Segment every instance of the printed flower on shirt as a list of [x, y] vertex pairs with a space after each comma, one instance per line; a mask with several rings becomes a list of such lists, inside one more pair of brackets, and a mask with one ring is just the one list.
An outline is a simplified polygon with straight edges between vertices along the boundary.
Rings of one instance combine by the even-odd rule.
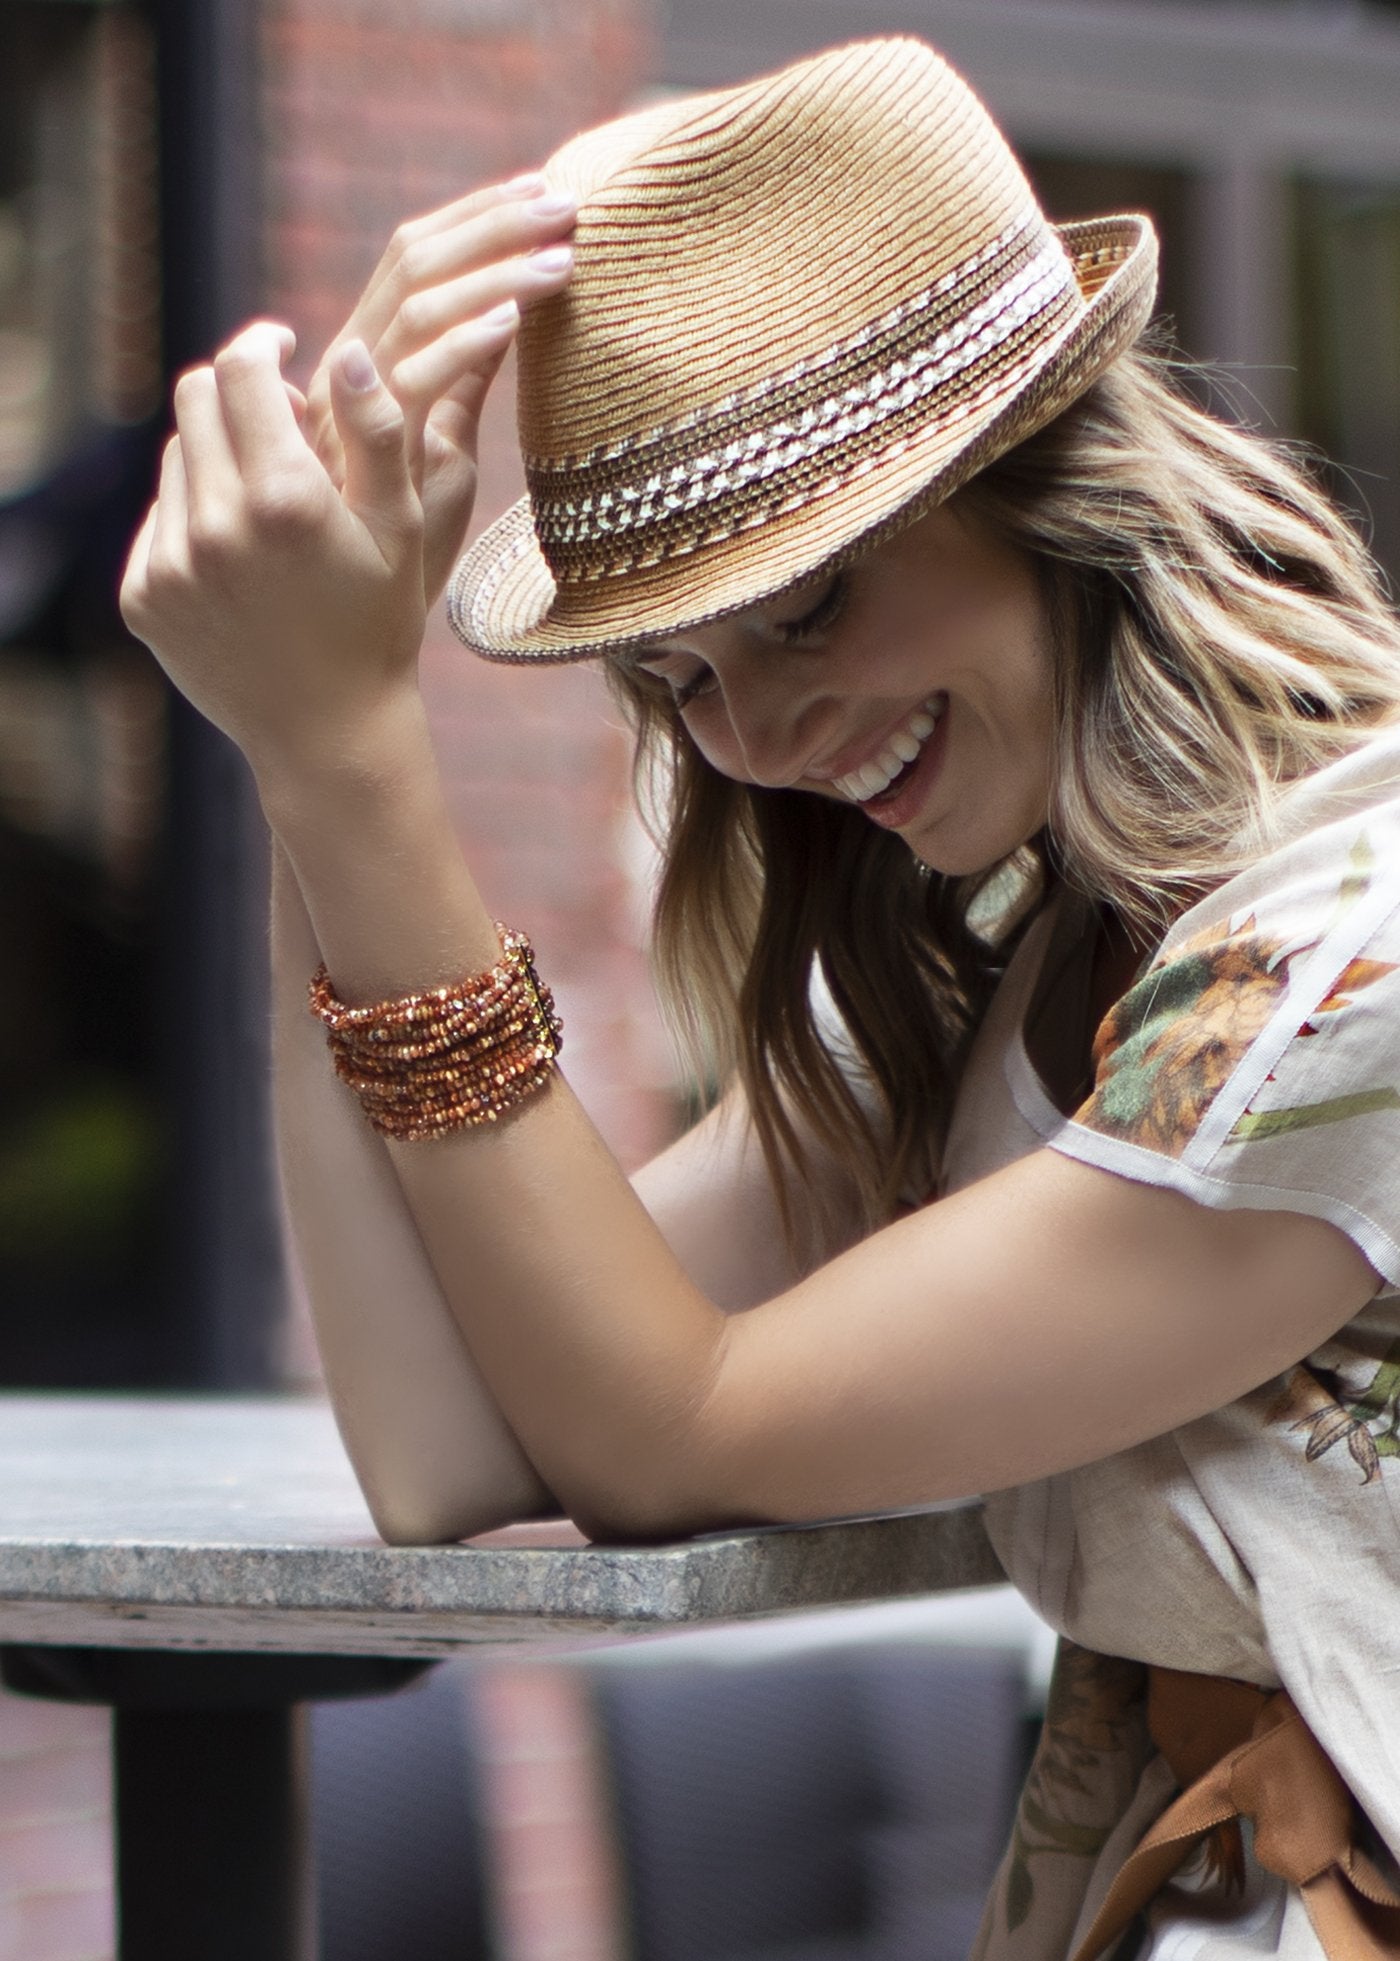
[[1349, 1387], [1346, 1379], [1354, 1370], [1324, 1368], [1318, 1356], [1288, 1372], [1282, 1392], [1267, 1412], [1271, 1422], [1286, 1422], [1291, 1431], [1306, 1433], [1305, 1462], [1315, 1463], [1343, 1441], [1367, 1485], [1380, 1475], [1382, 1458], [1400, 1456], [1400, 1341], [1397, 1337], [1379, 1357], [1370, 1378], [1363, 1384]]
[[1270, 1019], [1288, 984], [1290, 961], [1298, 950], [1257, 932], [1252, 916], [1233, 934], [1222, 921], [1202, 929], [1155, 966], [1115, 1005], [1101, 1025], [1094, 1046], [1095, 1090], [1077, 1115], [1078, 1123], [1174, 1157], [1184, 1152], [1213, 1100]]
[[[1209, 923], [1171, 951], [1118, 1002], [1100, 1026], [1094, 1048], [1095, 1088], [1076, 1120], [1097, 1131], [1177, 1158], [1186, 1150], [1212, 1103], [1269, 1023], [1289, 987], [1297, 962], [1320, 947], [1370, 886], [1374, 855], [1364, 833], [1355, 841], [1327, 923], [1306, 938], [1285, 938], [1263, 932], [1255, 915]], [[1384, 1082], [1288, 1107], [1245, 1108], [1227, 1140], [1236, 1146], [1400, 1106], [1400, 1088]], [[1327, 1033], [1369, 988], [1396, 970], [1393, 964], [1356, 956], [1344, 966], [1295, 1032], [1300, 1039]]]
[[1019, 1802], [1001, 1896], [993, 1910], [1009, 1935], [1031, 1918], [1039, 1875], [1049, 1878], [1046, 1867], [1070, 1858], [1093, 1862], [1103, 1850], [1152, 1749], [1146, 1726], [1146, 1672], [1139, 1662], [1097, 1653], [1061, 1638], [1040, 1738]]

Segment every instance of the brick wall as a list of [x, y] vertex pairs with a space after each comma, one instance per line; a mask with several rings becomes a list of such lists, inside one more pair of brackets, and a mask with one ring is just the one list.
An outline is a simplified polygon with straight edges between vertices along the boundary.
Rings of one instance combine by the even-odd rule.
[[[333, 334], [398, 220], [541, 162], [567, 133], [624, 109], [646, 79], [651, 43], [647, 0], [406, 0], [391, 13], [364, 0], [266, 0], [269, 307], [296, 326], [307, 358]], [[493, 909], [531, 933], [567, 1024], [566, 1063], [570, 1079], [626, 1164], [638, 1163], [664, 1141], [673, 1119], [669, 1051], [659, 1031], [640, 945], [642, 916], [628, 835], [626, 740], [591, 668], [521, 673], [467, 657], [439, 619], [425, 653], [425, 688], [434, 713], [451, 801], [470, 860]], [[490, 521], [522, 492], [513, 436], [513, 376], [506, 372], [487, 416], [478, 522]]]
[[[645, 78], [650, 44], [647, 0], [396, 0], [264, 0], [267, 309], [295, 324], [308, 361], [336, 328], [398, 220], [540, 161], [568, 132], [621, 109]], [[662, 1142], [671, 1125], [670, 1058], [655, 1017], [641, 946], [641, 913], [626, 796], [626, 742], [607, 710], [597, 676], [585, 669], [525, 675], [471, 661], [437, 622], [425, 654], [425, 677], [454, 811], [489, 904], [532, 934], [568, 1025], [566, 1056], [570, 1077], [624, 1161], [634, 1165]], [[111, 1961], [113, 1934], [106, 1719], [101, 1711], [64, 1708], [0, 1694], [0, 1961]], [[492, 1701], [494, 1742], [505, 1766], [492, 1820], [501, 1881], [498, 1946], [502, 1961], [542, 1961], [546, 1954], [599, 1961], [609, 1953], [606, 1857], [577, 1776], [572, 1828], [561, 1812], [542, 1861], [514, 1810], [514, 1732], [526, 1718], [547, 1728], [556, 1757], [578, 1759], [577, 1723], [544, 1670]], [[493, 406], [484, 443], [481, 521], [497, 514], [520, 492], [508, 383]], [[303, 1316], [290, 1341], [291, 1374], [310, 1379], [316, 1368]]]

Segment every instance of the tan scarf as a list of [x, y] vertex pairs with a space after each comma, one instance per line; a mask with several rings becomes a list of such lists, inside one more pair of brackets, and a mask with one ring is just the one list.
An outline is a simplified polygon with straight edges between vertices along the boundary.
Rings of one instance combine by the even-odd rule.
[[1253, 1821], [1255, 1854], [1260, 1864], [1299, 1890], [1328, 1961], [1396, 1961], [1400, 1954], [1400, 1899], [1355, 1841], [1356, 1807], [1345, 1785], [1285, 1691], [1270, 1692], [1239, 1681], [1155, 1668], [1149, 1670], [1148, 1719], [1151, 1734], [1182, 1790], [1120, 1867], [1099, 1912], [1070, 1961], [1096, 1961], [1203, 1842], [1212, 1865], [1224, 1876], [1244, 1874], [1239, 1819]]

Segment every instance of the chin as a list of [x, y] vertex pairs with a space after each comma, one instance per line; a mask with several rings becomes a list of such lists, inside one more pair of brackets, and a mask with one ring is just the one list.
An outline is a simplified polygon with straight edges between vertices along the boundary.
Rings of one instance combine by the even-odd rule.
[[1031, 843], [1044, 829], [1043, 821], [1023, 830], [1017, 828], [995, 838], [966, 838], [910, 837], [907, 841], [912, 852], [930, 871], [949, 877], [971, 877], [994, 871], [1019, 849]]

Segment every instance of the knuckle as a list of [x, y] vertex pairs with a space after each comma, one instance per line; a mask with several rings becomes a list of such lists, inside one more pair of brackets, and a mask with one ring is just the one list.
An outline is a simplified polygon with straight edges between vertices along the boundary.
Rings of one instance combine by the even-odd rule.
[[139, 637], [146, 618], [144, 607], [145, 583], [129, 570], [123, 578], [118, 593], [118, 608], [121, 619], [129, 631]]
[[218, 375], [250, 373], [272, 361], [278, 361], [283, 350], [294, 337], [290, 328], [271, 318], [259, 318], [249, 323], [218, 350], [214, 357], [214, 368]]
[[411, 289], [421, 285], [430, 274], [432, 255], [430, 241], [425, 237], [416, 236], [406, 240], [402, 245], [399, 256], [399, 272], [405, 289]]
[[257, 365], [253, 348], [241, 337], [219, 350], [214, 358], [214, 370], [220, 380], [239, 379], [251, 373]]
[[280, 472], [263, 477], [248, 486], [245, 494], [250, 522], [260, 531], [266, 533], [305, 532], [315, 520], [315, 500], [310, 487], [300, 474]]
[[[206, 513], [191, 514], [187, 532], [189, 554], [192, 565], [202, 570], [213, 570], [221, 567], [236, 555], [239, 540], [236, 528], [227, 518]], [[160, 566], [152, 563], [152, 581], [162, 586], [173, 583], [173, 575], [166, 574]]]
[[412, 338], [416, 339], [427, 335], [432, 329], [435, 307], [430, 293], [414, 290], [407, 293], [399, 307], [399, 316], [402, 329]]
[[415, 400], [423, 386], [421, 361], [416, 356], [407, 356], [394, 364], [385, 377], [386, 386], [394, 400], [401, 405]]
[[387, 250], [389, 256], [401, 267], [422, 238], [424, 222], [422, 217], [416, 216], [402, 220], [392, 233]]
[[173, 402], [177, 411], [185, 409], [207, 389], [212, 379], [212, 371], [206, 363], [182, 371], [176, 380], [173, 392]]
[[386, 455], [392, 455], [402, 448], [405, 423], [403, 414], [386, 412], [383, 416], [377, 418], [364, 429], [364, 441], [373, 451]]

